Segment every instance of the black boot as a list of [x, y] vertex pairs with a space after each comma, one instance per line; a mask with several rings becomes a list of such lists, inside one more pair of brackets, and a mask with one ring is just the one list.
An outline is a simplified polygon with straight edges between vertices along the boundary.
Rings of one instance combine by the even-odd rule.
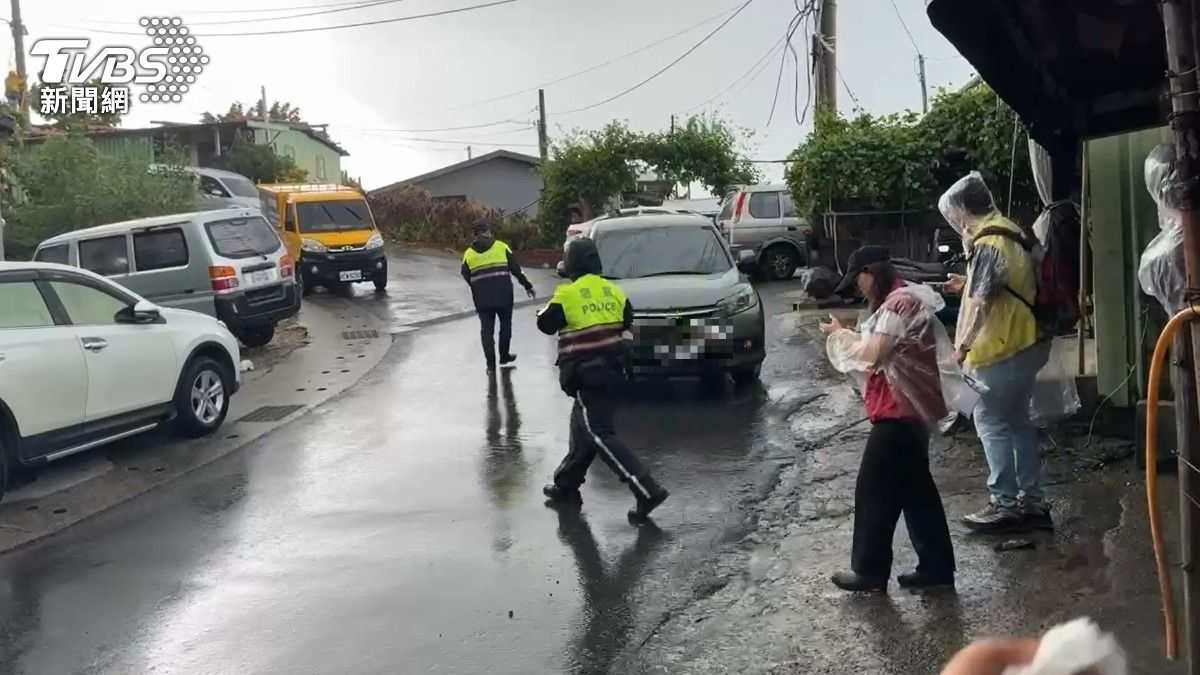
[[515, 367], [515, 362], [517, 358], [515, 354], [509, 354], [505, 355], [501, 355], [500, 360], [500, 368], [510, 368]]
[[563, 488], [555, 484], [549, 484], [543, 487], [543, 493], [549, 500], [548, 505], [582, 505], [582, 500], [581, 494], [578, 489]]
[[832, 583], [843, 590], [854, 592], [882, 592], [886, 591], [888, 581], [886, 578], [882, 579], [875, 579], [864, 577], [852, 571], [842, 571], [834, 574], [831, 579]]
[[915, 571], [911, 573], [897, 575], [897, 581], [901, 587], [916, 590], [922, 589], [954, 586], [954, 573], [942, 574], [934, 574], [922, 571]]
[[638, 481], [650, 494], [649, 499], [638, 494], [636, 506], [628, 512], [628, 518], [632, 523], [639, 524], [647, 521], [652, 511], [664, 502], [669, 496], [669, 491], [659, 486], [652, 479], [644, 478]]

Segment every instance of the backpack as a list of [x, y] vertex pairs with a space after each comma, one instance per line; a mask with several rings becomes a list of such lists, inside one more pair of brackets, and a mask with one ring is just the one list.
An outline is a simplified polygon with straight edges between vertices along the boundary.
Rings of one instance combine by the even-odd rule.
[[1080, 230], [1076, 211], [1054, 208], [1065, 203], [1051, 205], [1042, 217], [1049, 219], [1044, 245], [1034, 237], [1002, 227], [987, 227], [976, 234], [971, 244], [984, 236], [1001, 236], [1017, 242], [1032, 258], [1034, 263], [1036, 295], [1032, 301], [1006, 285], [1005, 289], [1029, 308], [1044, 337], [1053, 337], [1068, 331], [1076, 326], [1081, 316], [1078, 300], [1079, 286], [1078, 247], [1071, 245], [1070, 238], [1064, 230], [1074, 229], [1077, 235]]

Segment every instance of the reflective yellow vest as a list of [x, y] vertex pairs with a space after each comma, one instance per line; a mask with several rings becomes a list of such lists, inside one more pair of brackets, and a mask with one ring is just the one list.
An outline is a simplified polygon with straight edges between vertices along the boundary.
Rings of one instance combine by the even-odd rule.
[[[974, 367], [991, 365], [1010, 357], [1034, 344], [1037, 339], [1037, 323], [1029, 306], [1036, 298], [1037, 289], [1034, 263], [1030, 254], [1012, 239], [998, 235], [989, 235], [976, 238], [969, 246], [968, 254], [980, 243], [996, 247], [1003, 258], [1005, 277], [1008, 289], [989, 301], [989, 309], [978, 334], [967, 355], [967, 364]], [[979, 309], [980, 301], [970, 295], [974, 272], [969, 270], [960, 311], [959, 330], [964, 330]], [[1001, 227], [1020, 233], [1019, 227], [998, 213], [982, 219], [968, 230], [968, 234], [990, 227]]]
[[558, 286], [551, 303], [562, 306], [567, 325], [559, 331], [559, 356], [576, 355], [581, 352], [611, 347], [620, 343], [624, 329], [624, 310], [627, 297], [617, 285], [597, 275], [587, 274], [569, 283]]
[[489, 249], [481, 253], [470, 247], [464, 253], [463, 260], [467, 265], [470, 272], [472, 286], [483, 279], [509, 276], [508, 256], [511, 251], [506, 243], [496, 240]]

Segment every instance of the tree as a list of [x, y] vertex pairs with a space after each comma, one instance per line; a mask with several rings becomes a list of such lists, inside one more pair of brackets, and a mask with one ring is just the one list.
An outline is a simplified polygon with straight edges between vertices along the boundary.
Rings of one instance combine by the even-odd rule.
[[558, 142], [554, 145], [551, 159], [539, 167], [545, 188], [537, 213], [546, 241], [562, 240], [569, 212], [582, 205], [588, 213], [600, 212], [613, 198], [633, 190], [640, 172], [647, 169], [678, 183], [700, 182], [717, 196], [734, 184], [754, 182], [758, 172], [740, 155], [738, 135], [718, 118], [691, 118], [674, 132], [638, 133], [619, 122], [612, 122], [600, 130], [580, 133]]
[[[114, 111], [102, 112], [101, 101], [110, 100], [118, 90], [112, 86], [102, 83], [98, 77], [83, 85], [74, 86], [70, 85], [57, 86], [53, 85], [35, 84], [30, 91], [30, 106], [36, 111], [40, 110], [40, 103], [43, 90], [48, 90], [62, 88], [66, 90], [66, 108], [72, 112], [62, 115], [50, 114], [41, 116], [49, 120], [54, 127], [61, 129], [79, 129], [83, 130], [96, 127], [114, 127], [120, 124], [123, 113]], [[96, 96], [85, 96], [95, 107], [95, 111], [78, 111], [78, 107], [72, 103], [74, 96], [83, 94], [94, 88]], [[128, 90], [121, 90], [116, 96], [128, 96]]]
[[[262, 121], [262, 116], [259, 103], [245, 104], [235, 100], [226, 112], [214, 115], [210, 112], [202, 113], [201, 122], [206, 123], [241, 121], [251, 120]], [[303, 123], [299, 108], [294, 106], [289, 102], [274, 101], [267, 109], [267, 121], [295, 123]]]
[[[11, 154], [11, 181], [17, 188], [5, 204], [6, 232], [6, 250], [13, 258], [28, 257], [42, 240], [66, 231], [136, 218], [183, 212], [195, 209], [198, 196], [193, 176], [183, 172], [150, 171], [150, 161], [131, 154], [115, 156], [101, 155], [90, 140], [80, 134], [72, 133], [50, 138]], [[182, 159], [166, 158], [168, 163], [183, 164]]]
[[221, 155], [215, 162], [217, 168], [228, 170], [245, 176], [257, 183], [298, 182], [306, 182], [308, 177], [307, 171], [298, 167], [291, 158], [278, 155], [270, 146], [256, 144], [238, 137], [230, 151]]

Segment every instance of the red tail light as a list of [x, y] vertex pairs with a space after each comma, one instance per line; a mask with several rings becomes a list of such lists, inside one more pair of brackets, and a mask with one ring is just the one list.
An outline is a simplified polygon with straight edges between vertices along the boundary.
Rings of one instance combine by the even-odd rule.
[[216, 292], [226, 292], [235, 289], [239, 286], [239, 282], [236, 269], [230, 266], [211, 266], [208, 268], [212, 289]]
[[288, 278], [293, 276], [294, 272], [294, 264], [290, 256], [285, 254], [281, 258], [279, 262], [280, 274], [281, 278]]
[[739, 222], [744, 208], [747, 195], [745, 192], [739, 192], [736, 198], [733, 219], [734, 223]]

